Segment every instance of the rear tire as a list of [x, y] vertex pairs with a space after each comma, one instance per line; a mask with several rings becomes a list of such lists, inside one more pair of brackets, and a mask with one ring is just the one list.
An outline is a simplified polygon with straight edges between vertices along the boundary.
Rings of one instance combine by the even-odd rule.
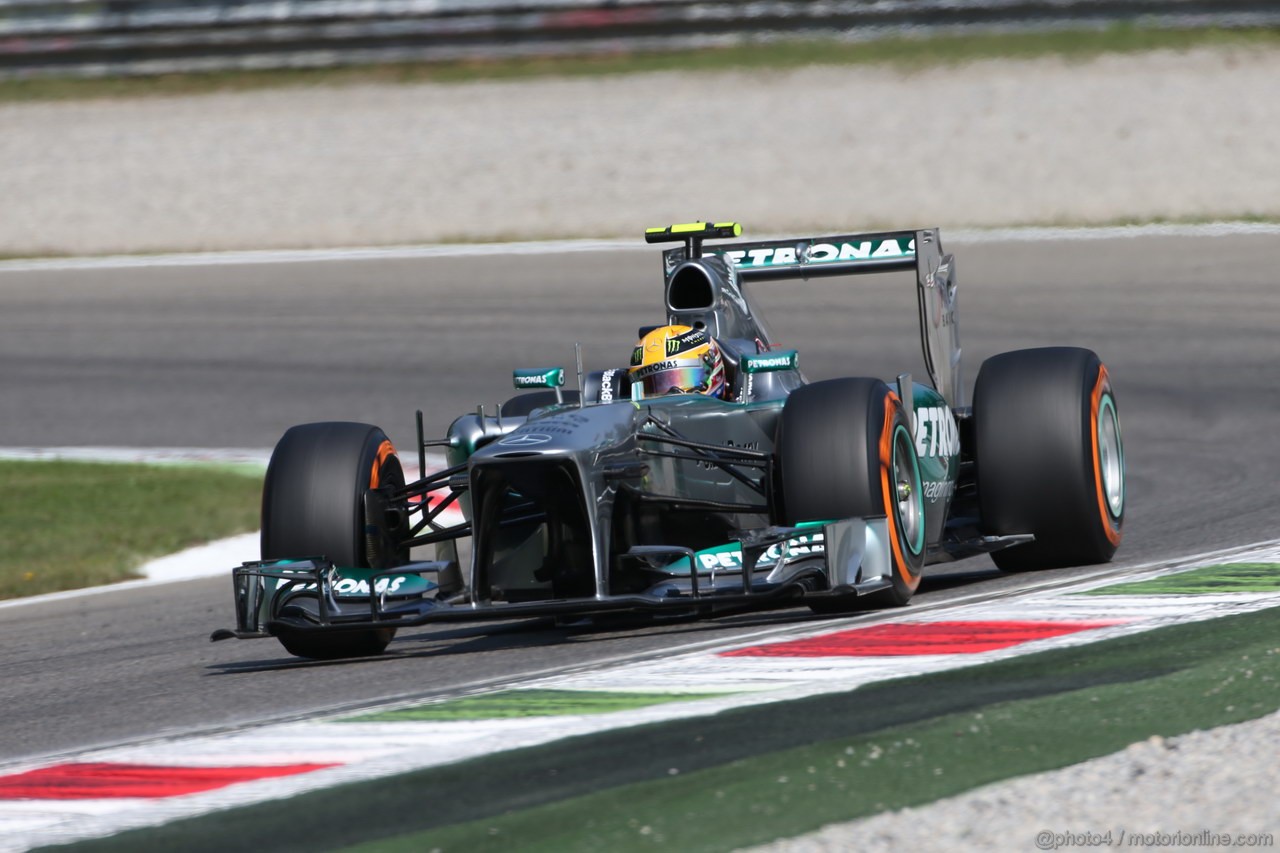
[[1014, 351], [995, 356], [983, 363], [976, 381], [973, 406], [977, 487], [982, 524], [987, 533], [997, 535], [1033, 533], [1036, 541], [992, 553], [992, 560], [1005, 572], [1109, 562], [1121, 540], [1125, 505], [1124, 460], [1116, 400], [1104, 365], [1093, 351], [1078, 348], [1054, 347]]
[[[380, 428], [362, 423], [324, 422], [296, 426], [287, 431], [275, 447], [268, 469], [263, 491], [261, 551], [263, 560], [324, 556], [337, 567], [369, 568], [365, 533], [364, 494], [367, 489], [385, 485], [404, 486], [404, 474], [393, 445]], [[395, 635], [394, 627], [338, 633], [291, 633], [278, 636], [285, 649], [295, 656], [324, 660], [380, 654]], [[404, 562], [405, 555], [398, 555], [398, 562]]]
[[[874, 602], [898, 606], [906, 605], [919, 584], [925, 551], [925, 518], [919, 466], [915, 447], [900, 400], [883, 381], [867, 378], [846, 378], [814, 383], [797, 389], [787, 398], [779, 423], [776, 450], [775, 504], [782, 523], [885, 515], [889, 523], [893, 588], [871, 598]], [[844, 612], [861, 606], [861, 601], [823, 600], [810, 605], [816, 613]]]

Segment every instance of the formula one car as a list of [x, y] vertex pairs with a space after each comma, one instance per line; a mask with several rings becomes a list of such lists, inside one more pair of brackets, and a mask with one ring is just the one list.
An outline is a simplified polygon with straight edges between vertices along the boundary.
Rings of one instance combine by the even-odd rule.
[[[418, 412], [418, 478], [407, 484], [395, 447], [375, 425], [314, 422], [289, 429], [275, 448], [267, 473], [262, 508], [262, 559], [232, 570], [237, 629], [215, 631], [212, 640], [274, 636], [296, 656], [324, 659], [381, 653], [398, 628], [438, 622], [551, 615], [576, 620], [622, 610], [688, 617], [800, 604], [830, 614], [871, 603], [906, 605], [926, 564], [988, 552], [1007, 571], [1107, 562], [1120, 542], [1125, 499], [1123, 450], [1115, 395], [1103, 363], [1089, 350], [1060, 347], [1004, 352], [981, 365], [971, 407], [963, 400], [954, 257], [943, 253], [938, 229], [703, 245], [740, 236], [737, 223], [692, 223], [648, 230], [648, 243], [681, 243], [662, 254], [666, 321], [719, 351], [717, 396], [681, 387], [656, 397], [637, 379], [642, 347], [629, 367], [584, 373], [578, 356], [576, 393], [565, 388], [565, 368], [517, 369], [513, 384], [524, 391], [489, 415], [483, 410], [456, 418], [443, 439], [427, 440]], [[923, 355], [931, 383], [861, 377], [806, 382], [795, 350], [776, 348], [747, 291], [748, 282], [915, 270]], [[425, 450], [443, 447], [449, 467], [428, 474]], [[435, 559], [413, 561], [410, 550], [431, 545]], [[463, 522], [445, 526], [442, 513], [461, 508]]]

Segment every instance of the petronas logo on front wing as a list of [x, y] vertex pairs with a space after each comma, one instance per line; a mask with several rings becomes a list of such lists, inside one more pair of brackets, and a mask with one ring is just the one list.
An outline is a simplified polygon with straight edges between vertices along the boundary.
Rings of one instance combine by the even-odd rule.
[[[724, 545], [695, 553], [701, 570], [731, 569], [737, 570], [742, 568], [742, 551], [735, 545]], [[788, 556], [819, 554], [824, 552], [824, 537], [821, 532], [810, 536], [798, 537], [789, 541]], [[780, 543], [767, 548], [757, 568], [769, 567], [782, 557], [783, 547]]]

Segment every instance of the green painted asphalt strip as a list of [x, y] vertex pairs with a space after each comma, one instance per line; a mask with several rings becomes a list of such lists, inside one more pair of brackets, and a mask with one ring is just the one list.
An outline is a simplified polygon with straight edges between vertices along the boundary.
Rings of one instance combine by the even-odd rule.
[[382, 722], [480, 720], [576, 715], [593, 715], [641, 708], [678, 701], [689, 701], [723, 695], [723, 693], [647, 693], [538, 689], [521, 690], [517, 689], [350, 717], [339, 721], [361, 723]]
[[1167, 594], [1196, 595], [1230, 593], [1265, 593], [1280, 590], [1280, 563], [1262, 562], [1241, 562], [1208, 566], [1190, 571], [1161, 576], [1149, 580], [1112, 585], [1078, 593], [1082, 595], [1154, 595]]
[[1198, 622], [966, 668], [868, 685], [857, 690], [722, 712], [711, 716], [615, 730], [295, 797], [70, 845], [80, 851], [222, 851], [226, 849], [404, 851], [414, 850], [640, 850], [662, 845], [683, 851], [724, 850], [807, 832], [823, 824], [927, 802], [1004, 778], [1061, 767], [1114, 752], [1154, 734], [1168, 736], [1257, 718], [1280, 708], [1280, 607]]

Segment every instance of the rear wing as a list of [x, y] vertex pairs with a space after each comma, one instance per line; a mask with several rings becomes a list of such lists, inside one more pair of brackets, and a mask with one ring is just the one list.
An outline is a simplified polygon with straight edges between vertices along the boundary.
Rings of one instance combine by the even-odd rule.
[[[917, 261], [917, 234], [934, 232], [899, 231], [856, 235], [840, 235], [825, 237], [785, 238], [780, 240], [725, 244], [700, 248], [699, 256], [719, 256], [732, 263], [739, 276], [747, 281], [760, 280], [804, 279], [815, 277], [914, 269]], [[668, 272], [677, 264], [689, 257], [689, 246], [664, 250], [664, 267]]]
[[663, 251], [664, 276], [670, 276], [681, 263], [698, 257], [720, 257], [745, 281], [782, 280], [912, 270], [916, 272], [922, 350], [927, 370], [935, 387], [953, 409], [965, 405], [957, 315], [957, 289], [954, 256], [943, 252], [938, 228], [929, 229], [780, 239], [742, 243], [725, 243], [703, 247], [702, 240], [736, 236], [742, 229], [735, 223], [694, 223], [651, 230], [645, 234], [648, 242], [682, 242], [686, 245]]

